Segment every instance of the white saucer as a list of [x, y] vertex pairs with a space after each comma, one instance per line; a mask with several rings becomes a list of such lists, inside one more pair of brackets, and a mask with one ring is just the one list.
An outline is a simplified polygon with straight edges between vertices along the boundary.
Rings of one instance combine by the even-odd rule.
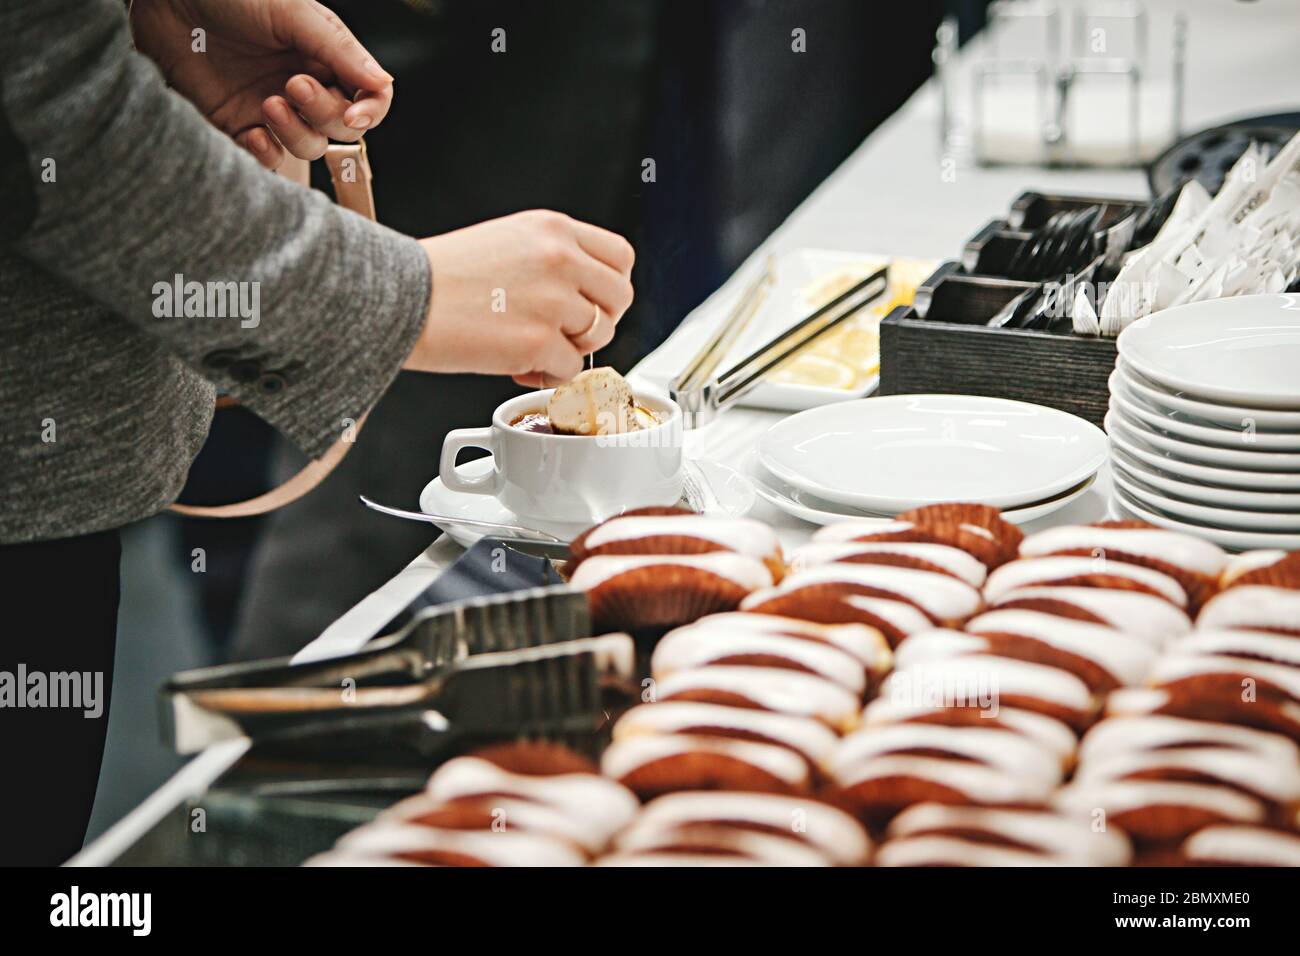
[[[786, 483], [763, 468], [755, 450], [746, 456], [743, 468], [760, 497], [786, 513], [805, 521], [824, 526], [850, 520], [887, 524], [896, 520], [894, 516], [864, 511], [822, 500], [811, 494]], [[1047, 500], [1022, 508], [1002, 511], [1002, 517], [1014, 524], [1023, 524], [1048, 515], [1064, 507], [1087, 492], [1096, 481], [1095, 474], [1079, 485]]]
[[1116, 443], [1111, 450], [1112, 466], [1121, 469], [1134, 478], [1172, 497], [1194, 502], [1202, 502], [1238, 510], [1276, 512], [1300, 514], [1300, 493], [1254, 491], [1226, 488], [1180, 480], [1125, 453]]
[[1284, 411], [1203, 401], [1183, 392], [1169, 391], [1143, 377], [1121, 355], [1116, 361], [1116, 370], [1122, 374], [1123, 382], [1130, 392], [1159, 410], [1179, 412], [1194, 420], [1232, 428], [1240, 428], [1252, 420], [1259, 429], [1285, 432], [1300, 433], [1300, 411]]
[[1131, 457], [1170, 475], [1191, 480], [1202, 484], [1234, 489], [1244, 489], [1275, 492], [1300, 492], [1300, 472], [1258, 472], [1220, 468], [1184, 461], [1146, 444], [1113, 415], [1107, 415], [1106, 428], [1113, 448], [1118, 448]]
[[[721, 463], [707, 460], [687, 460], [686, 467], [694, 468], [693, 477], [705, 486], [704, 491], [713, 503], [704, 513], [723, 517], [741, 517], [749, 513], [756, 501], [757, 495], [752, 481], [735, 469]], [[428, 514], [438, 514], [503, 524], [527, 526], [527, 522], [522, 520], [492, 496], [451, 491], [444, 486], [440, 478], [435, 478], [424, 487], [419, 500], [420, 510]], [[483, 532], [455, 524], [442, 525], [434, 523], [454, 541], [467, 549], [486, 536]], [[457, 466], [466, 477], [475, 477], [490, 472], [495, 465], [491, 455]], [[570, 536], [580, 533], [585, 527], [571, 529], [555, 529], [555, 533], [565, 530]], [[681, 506], [690, 507], [684, 498]]]
[[1177, 306], [1143, 318], [1123, 330], [1116, 342], [1119, 354], [1142, 375], [1164, 387], [1188, 393], [1198, 399], [1294, 411], [1300, 410], [1300, 305], [1300, 294], [1275, 294], [1232, 297]]
[[757, 447], [762, 466], [785, 482], [833, 503], [889, 515], [938, 501], [967, 501], [1008, 508], [1039, 502], [1076, 486], [1097, 472], [1108, 455], [1103, 432], [1079, 417], [1047, 407], [1022, 402], [974, 396], [933, 394], [878, 397], [826, 406], [796, 414], [771, 426]]
[[1300, 513], [1289, 513], [1236, 510], [1197, 504], [1170, 497], [1142, 482], [1140, 478], [1132, 475], [1117, 467], [1112, 474], [1115, 485], [1123, 490], [1130, 498], [1168, 514], [1207, 527], [1224, 529], [1280, 533], [1300, 532]]
[[1184, 521], [1142, 504], [1127, 494], [1116, 484], [1112, 490], [1112, 504], [1116, 517], [1133, 517], [1167, 529], [1184, 532], [1218, 544], [1222, 547], [1237, 551], [1263, 549], [1300, 550], [1300, 534], [1274, 534], [1207, 527]]
[[1186, 441], [1167, 435], [1127, 415], [1117, 403], [1112, 402], [1106, 421], [1107, 431], [1111, 429], [1114, 422], [1157, 450], [1182, 460], [1235, 470], [1288, 473], [1292, 475], [1300, 471], [1300, 453], [1284, 453], [1223, 448]]
[[1249, 431], [1239, 422], [1231, 426], [1195, 423], [1184, 412], [1158, 409], [1132, 393], [1122, 373], [1117, 368], [1108, 379], [1110, 401], [1130, 419], [1137, 419], [1150, 426], [1191, 442], [1223, 448], [1291, 453], [1300, 453], [1300, 432], [1276, 432], [1260, 431], [1257, 424]]

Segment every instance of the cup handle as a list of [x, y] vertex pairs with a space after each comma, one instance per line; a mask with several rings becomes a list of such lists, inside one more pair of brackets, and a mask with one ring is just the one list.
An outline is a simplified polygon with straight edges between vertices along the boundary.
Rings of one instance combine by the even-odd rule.
[[495, 467], [491, 472], [477, 477], [466, 477], [456, 469], [456, 457], [462, 448], [480, 448], [495, 453], [492, 427], [455, 429], [446, 435], [440, 457], [439, 474], [444, 486], [451, 491], [466, 493], [493, 495], [497, 493], [499, 486], [499, 473]]

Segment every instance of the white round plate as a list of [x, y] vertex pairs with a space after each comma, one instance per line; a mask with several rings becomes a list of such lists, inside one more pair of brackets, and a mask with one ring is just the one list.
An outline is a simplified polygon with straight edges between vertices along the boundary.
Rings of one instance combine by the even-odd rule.
[[1180, 412], [1191, 420], [1233, 428], [1240, 428], [1253, 421], [1258, 429], [1300, 433], [1300, 412], [1279, 411], [1248, 406], [1237, 406], [1199, 400], [1184, 392], [1169, 391], [1145, 378], [1122, 357], [1117, 357], [1116, 367], [1129, 391], [1159, 410]]
[[[753, 483], [737, 470], [721, 463], [707, 460], [687, 460], [686, 467], [693, 468], [692, 477], [704, 486], [702, 490], [709, 503], [705, 513], [722, 517], [743, 517], [752, 509], [758, 496]], [[438, 477], [425, 486], [419, 498], [420, 510], [427, 514], [437, 514], [502, 524], [527, 526], [524, 522], [492, 496], [458, 492], [447, 489]], [[485, 536], [484, 532], [456, 524], [435, 524], [462, 547], [469, 548]], [[459, 470], [468, 477], [486, 474], [494, 467], [493, 456], [489, 455], [458, 466]], [[682, 507], [691, 507], [690, 502], [684, 498]]]
[[1157, 450], [1140, 439], [1112, 414], [1108, 414], [1104, 423], [1113, 449], [1117, 447], [1130, 457], [1165, 473], [1202, 484], [1232, 489], [1244, 489], [1274, 492], [1300, 491], [1300, 472], [1258, 472], [1220, 468], [1184, 461], [1164, 452]]
[[1106, 457], [1105, 434], [1085, 420], [1058, 410], [1022, 402], [973, 396], [932, 394], [887, 396], [835, 404], [795, 414], [771, 426], [758, 445], [761, 465], [784, 482], [832, 502], [889, 515], [915, 507], [943, 501], [977, 502], [1005, 508], [1038, 502], [1076, 486], [1096, 473]]
[[1111, 402], [1124, 412], [1129, 419], [1138, 419], [1150, 426], [1191, 442], [1225, 448], [1300, 453], [1300, 433], [1261, 432], [1257, 426], [1220, 426], [1206, 423], [1200, 424], [1190, 421], [1185, 413], [1158, 409], [1134, 395], [1120, 372], [1115, 370], [1108, 381]]
[[1117, 444], [1111, 447], [1111, 464], [1154, 489], [1174, 498], [1195, 503], [1203, 503], [1238, 510], [1300, 514], [1300, 493], [1250, 491], [1226, 488], [1179, 480], [1128, 455]]
[[1161, 451], [1183, 460], [1236, 470], [1290, 473], [1291, 477], [1300, 470], [1300, 454], [1231, 449], [1193, 443], [1170, 436], [1126, 414], [1113, 400], [1106, 420], [1114, 420], [1144, 442]]
[[1116, 517], [1133, 517], [1167, 529], [1183, 532], [1218, 544], [1222, 547], [1238, 551], [1262, 549], [1300, 550], [1300, 534], [1273, 534], [1206, 527], [1186, 522], [1140, 503], [1126, 493], [1116, 484], [1112, 491], [1112, 502], [1115, 507]]
[[1117, 340], [1118, 353], [1142, 375], [1167, 388], [1187, 392], [1198, 399], [1294, 411], [1300, 410], [1300, 305], [1300, 294], [1275, 294], [1232, 297], [1177, 306], [1143, 318], [1123, 330]]
[[1300, 514], [1236, 510], [1202, 505], [1167, 496], [1126, 472], [1122, 467], [1115, 467], [1112, 474], [1116, 486], [1121, 488], [1132, 498], [1166, 513], [1204, 526], [1271, 533], [1300, 532]]
[[[896, 520], [894, 516], [868, 512], [826, 501], [786, 483], [764, 469], [755, 450], [745, 457], [744, 472], [752, 482], [759, 496], [787, 514], [817, 525], [828, 525], [850, 520], [885, 523]], [[1013, 524], [1023, 524], [1048, 515], [1068, 505], [1091, 489], [1096, 480], [1095, 473], [1079, 485], [1044, 501], [1021, 508], [1001, 511], [1002, 517]]]

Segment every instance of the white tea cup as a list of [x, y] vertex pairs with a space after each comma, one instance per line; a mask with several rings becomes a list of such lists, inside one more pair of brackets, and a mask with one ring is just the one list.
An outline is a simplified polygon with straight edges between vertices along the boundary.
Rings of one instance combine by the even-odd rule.
[[[451, 491], [495, 496], [527, 526], [564, 535], [576, 534], [597, 521], [637, 507], [676, 504], [682, 495], [682, 414], [678, 405], [668, 399], [637, 395], [636, 402], [656, 415], [658, 424], [631, 432], [597, 436], [567, 435], [528, 430], [512, 424], [529, 413], [545, 413], [552, 389], [520, 395], [498, 406], [488, 427], [457, 429], [448, 433], [442, 448], [439, 471], [443, 485]], [[481, 448], [493, 453], [494, 469], [480, 476], [466, 476], [455, 467], [458, 454], [463, 448]]]

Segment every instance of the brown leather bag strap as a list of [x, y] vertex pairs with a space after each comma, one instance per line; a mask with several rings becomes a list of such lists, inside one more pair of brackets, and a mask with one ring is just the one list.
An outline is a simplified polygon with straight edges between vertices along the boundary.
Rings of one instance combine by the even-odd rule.
[[[351, 448], [366, 418], [363, 414], [346, 436], [335, 443], [321, 458], [311, 461], [301, 470], [279, 486], [253, 498], [229, 504], [213, 506], [198, 506], [175, 503], [170, 506], [171, 511], [185, 516], [211, 518], [240, 518], [268, 513], [295, 501], [310, 492], [330, 474]], [[336, 202], [372, 220], [376, 219], [371, 182], [371, 173], [364, 142], [353, 144], [335, 144], [328, 146], [325, 158], [333, 183]], [[309, 185], [309, 163], [290, 157], [281, 167], [280, 173], [305, 186]], [[217, 400], [217, 409], [234, 406], [239, 403], [225, 395]]]

